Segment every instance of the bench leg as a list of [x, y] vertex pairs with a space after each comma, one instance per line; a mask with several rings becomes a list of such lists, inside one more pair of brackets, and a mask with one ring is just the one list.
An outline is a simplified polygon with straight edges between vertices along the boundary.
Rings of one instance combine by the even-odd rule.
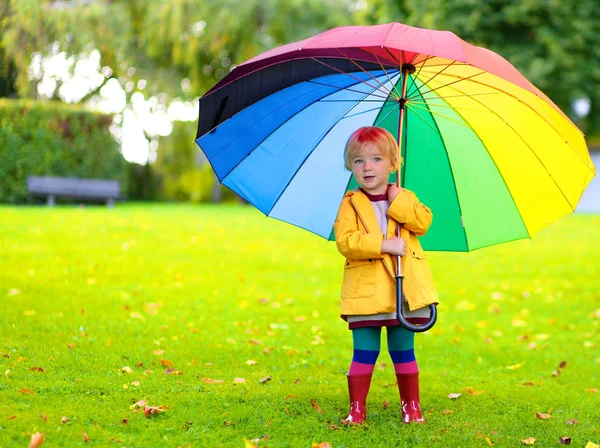
[[114, 203], [115, 203], [114, 199], [107, 199], [107, 206], [108, 208], [112, 208], [114, 207]]
[[47, 199], [47, 206], [52, 207], [55, 205], [55, 196], [53, 195], [49, 195]]

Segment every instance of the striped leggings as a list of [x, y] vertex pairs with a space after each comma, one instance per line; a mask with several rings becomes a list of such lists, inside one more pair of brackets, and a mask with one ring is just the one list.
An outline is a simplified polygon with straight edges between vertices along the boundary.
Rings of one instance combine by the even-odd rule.
[[[372, 374], [378, 357], [380, 352], [381, 336], [381, 327], [364, 327], [352, 329], [353, 343], [353, 358], [349, 372], [350, 375], [361, 374]], [[418, 368], [414, 352], [414, 333], [405, 329], [400, 326], [387, 326], [387, 340], [388, 350], [394, 365], [395, 374], [409, 374], [418, 372]]]

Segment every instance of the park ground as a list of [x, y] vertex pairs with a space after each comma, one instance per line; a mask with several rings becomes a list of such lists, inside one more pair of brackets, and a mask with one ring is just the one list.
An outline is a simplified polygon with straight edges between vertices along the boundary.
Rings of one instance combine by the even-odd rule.
[[343, 261], [334, 244], [283, 223], [268, 219], [247, 205], [205, 206], [156, 204], [118, 204], [113, 210], [98, 206], [0, 207], [0, 447], [27, 446], [33, 434], [42, 432], [47, 446], [184, 447], [312, 447], [411, 446], [478, 447], [557, 446], [561, 437], [570, 438], [573, 447], [600, 445], [600, 214], [575, 214], [563, 218], [534, 237], [469, 253], [429, 253], [440, 297], [439, 322], [430, 332], [416, 336], [416, 353], [421, 372], [421, 397], [427, 425], [402, 425], [393, 367], [383, 344], [368, 402], [368, 425], [344, 428], [339, 422], [347, 410], [346, 373], [352, 353], [350, 333], [339, 316], [339, 292]]

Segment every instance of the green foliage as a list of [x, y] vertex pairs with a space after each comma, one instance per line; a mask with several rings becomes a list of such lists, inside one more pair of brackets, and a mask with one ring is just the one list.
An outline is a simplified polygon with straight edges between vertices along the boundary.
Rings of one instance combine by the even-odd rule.
[[[179, 201], [186, 201], [198, 203], [203, 202], [208, 202], [214, 199], [213, 195], [218, 194], [219, 198], [229, 200], [235, 197], [234, 193], [222, 186], [214, 185], [217, 181], [215, 174], [194, 141], [196, 128], [194, 123], [188, 122], [175, 122], [171, 135], [162, 139], [159, 147], [157, 160], [153, 168], [162, 181], [160, 199]], [[213, 191], [217, 189], [222, 191]]]
[[[0, 304], [0, 447], [27, 447], [31, 433], [44, 432], [48, 447], [100, 446], [105, 447], [244, 447], [244, 440], [269, 438], [255, 444], [261, 447], [311, 447], [313, 443], [329, 442], [334, 447], [488, 447], [486, 436], [496, 448], [523, 446], [519, 441], [534, 436], [539, 447], [558, 447], [559, 436], [571, 436], [574, 448], [600, 442], [600, 408], [598, 404], [600, 377], [599, 330], [600, 314], [600, 215], [571, 215], [532, 238], [467, 254], [429, 253], [430, 260], [441, 299], [439, 323], [428, 333], [415, 336], [415, 352], [420, 368], [422, 405], [427, 425], [402, 425], [393, 367], [384, 341], [367, 401], [368, 425], [344, 428], [339, 422], [348, 408], [346, 374], [352, 355], [351, 335], [338, 313], [343, 261], [333, 244], [297, 228], [266, 218], [252, 207], [227, 205], [122, 204], [109, 211], [104, 207], [0, 207]], [[147, 418], [129, 407], [143, 398], [150, 405], [170, 407], [166, 412]], [[552, 420], [535, 418], [536, 412], [552, 414]], [[170, 363], [181, 375], [165, 373]], [[312, 408], [311, 399], [321, 407], [323, 414]], [[88, 434], [89, 443], [82, 442], [82, 430]], [[244, 378], [246, 383], [234, 384], [234, 378]], [[451, 401], [449, 393], [463, 394]]]
[[111, 120], [111, 116], [87, 111], [78, 106], [69, 106], [54, 102], [45, 103], [22, 100], [0, 100], [0, 180], [0, 202], [8, 202], [15, 203], [27, 201], [29, 197], [25, 179], [30, 175], [46, 175], [88, 178], [107, 178], [120, 180], [123, 187], [126, 187], [125, 176], [125, 162], [116, 143], [108, 130]]

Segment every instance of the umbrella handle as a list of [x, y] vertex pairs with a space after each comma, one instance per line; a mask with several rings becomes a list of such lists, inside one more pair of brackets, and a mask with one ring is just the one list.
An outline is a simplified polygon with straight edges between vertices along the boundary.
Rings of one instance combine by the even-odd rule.
[[410, 331], [415, 332], [424, 332], [432, 328], [435, 324], [437, 320], [437, 309], [436, 305], [432, 304], [429, 305], [430, 314], [429, 321], [422, 325], [414, 325], [407, 321], [404, 315], [404, 307], [402, 306], [403, 294], [403, 285], [402, 287], [403, 276], [396, 276], [396, 300], [397, 316], [401, 326]]

